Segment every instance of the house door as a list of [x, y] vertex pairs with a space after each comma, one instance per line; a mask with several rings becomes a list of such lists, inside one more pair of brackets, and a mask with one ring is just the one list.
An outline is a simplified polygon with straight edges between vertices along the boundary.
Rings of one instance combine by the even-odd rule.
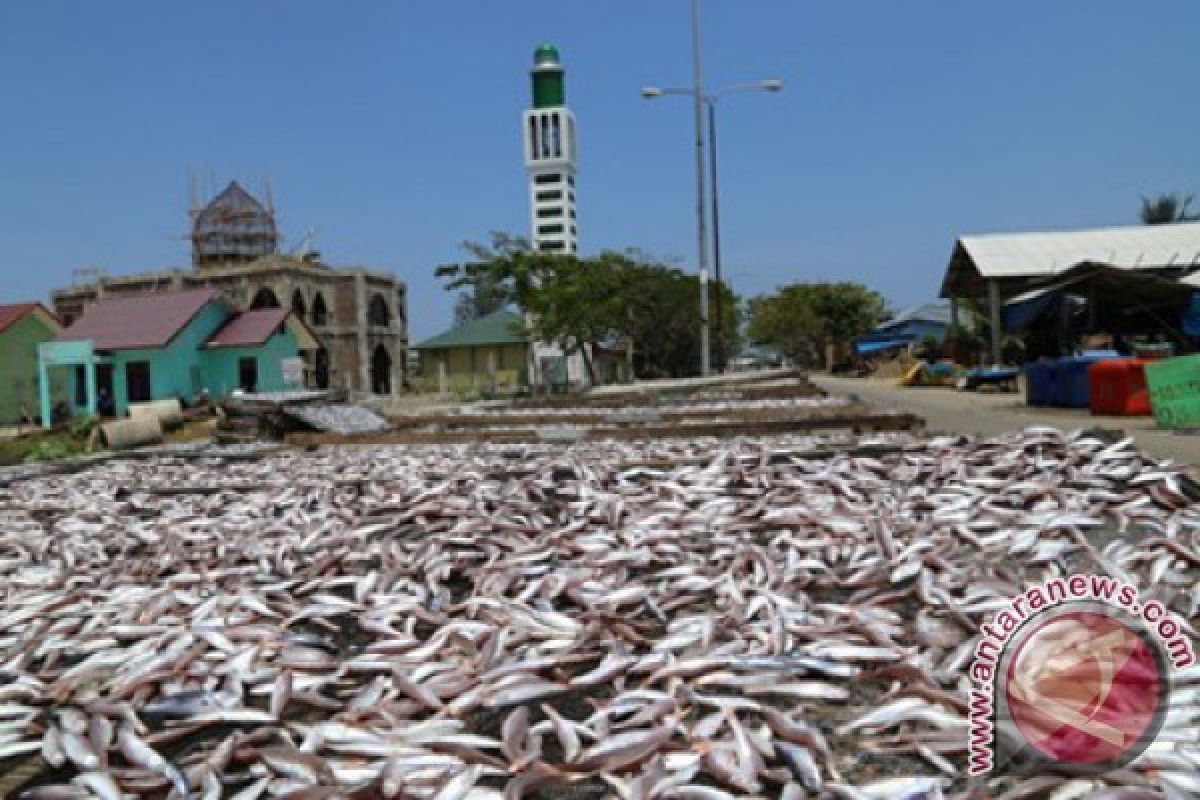
[[146, 361], [128, 362], [125, 366], [126, 390], [127, 401], [131, 403], [140, 402], [147, 402], [151, 400], [151, 386], [150, 363]]
[[382, 345], [378, 345], [371, 356], [370, 367], [371, 392], [375, 394], [391, 394], [391, 372], [392, 360], [386, 348]]
[[97, 364], [96, 369], [97, 391], [97, 412], [104, 416], [115, 416], [114, 371], [113, 364]]
[[239, 386], [244, 392], [251, 393], [256, 393], [258, 372], [257, 367], [257, 359], [254, 357], [244, 357], [239, 359], [238, 364]]

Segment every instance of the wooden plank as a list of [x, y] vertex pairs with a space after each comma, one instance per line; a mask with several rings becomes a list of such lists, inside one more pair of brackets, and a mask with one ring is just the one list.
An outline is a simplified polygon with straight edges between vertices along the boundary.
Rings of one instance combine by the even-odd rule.
[[[624, 426], [620, 427], [604, 426], [584, 428], [582, 441], [726, 437], [836, 430], [840, 429], [854, 431], [917, 430], [923, 426], [922, 419], [911, 414], [875, 413], [856, 413], [828, 416], [665, 425]], [[446, 431], [394, 431], [357, 436], [310, 433], [291, 433], [285, 439], [290, 445], [315, 446], [331, 444], [383, 444], [536, 443], [542, 441], [536, 428], [514, 428], [507, 430]]]
[[[576, 413], [536, 413], [490, 414], [486, 413], [403, 415], [388, 418], [394, 429], [407, 429], [434, 426], [449, 429], [467, 429], [493, 427], [572, 425], [600, 425], [625, 426], [644, 425], [649, 423], [632, 421], [612, 423], [610, 413], [580, 411]], [[861, 414], [870, 413], [866, 404], [850, 404], [843, 406], [815, 407], [739, 408], [735, 407], [723, 410], [705, 409], [674, 409], [667, 407], [655, 410], [662, 419], [683, 422], [694, 420], [729, 419], [759, 420], [820, 418], [831, 415]]]

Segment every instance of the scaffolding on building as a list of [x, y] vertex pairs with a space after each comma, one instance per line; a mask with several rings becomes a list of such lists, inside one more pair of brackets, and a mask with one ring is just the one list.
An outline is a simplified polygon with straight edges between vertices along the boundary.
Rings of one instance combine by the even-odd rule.
[[191, 208], [192, 226], [191, 236], [193, 267], [199, 267], [247, 263], [278, 253], [279, 237], [270, 195], [265, 207], [236, 182], [232, 181], [203, 208]]

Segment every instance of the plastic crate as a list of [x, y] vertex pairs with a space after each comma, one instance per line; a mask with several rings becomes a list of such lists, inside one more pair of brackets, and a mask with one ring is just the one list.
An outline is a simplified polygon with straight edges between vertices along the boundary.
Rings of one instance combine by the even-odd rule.
[[1089, 408], [1091, 399], [1089, 372], [1092, 365], [1113, 359], [1101, 356], [1062, 357], [1054, 366], [1055, 379], [1054, 394], [1052, 404], [1059, 407], [1074, 408]]
[[1043, 360], [1025, 365], [1025, 377], [1026, 403], [1030, 406], [1048, 406], [1053, 404], [1055, 393], [1055, 375], [1053, 362]]
[[1090, 397], [1089, 406], [1093, 414], [1125, 416], [1147, 416], [1151, 414], [1150, 398], [1146, 383], [1145, 370], [1146, 359], [1114, 359], [1092, 364], [1089, 368]]

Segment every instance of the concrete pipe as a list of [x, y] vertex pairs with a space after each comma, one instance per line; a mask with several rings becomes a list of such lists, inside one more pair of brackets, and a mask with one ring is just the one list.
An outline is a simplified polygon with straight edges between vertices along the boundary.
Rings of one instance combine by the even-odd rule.
[[137, 419], [148, 416], [156, 417], [164, 430], [173, 430], [182, 426], [184, 422], [183, 409], [178, 398], [167, 399], [140, 403], [129, 403], [129, 415], [131, 419]]
[[122, 450], [144, 445], [157, 444], [163, 442], [163, 429], [158, 416], [146, 414], [138, 417], [113, 421], [101, 426], [103, 440], [107, 447], [113, 450]]

